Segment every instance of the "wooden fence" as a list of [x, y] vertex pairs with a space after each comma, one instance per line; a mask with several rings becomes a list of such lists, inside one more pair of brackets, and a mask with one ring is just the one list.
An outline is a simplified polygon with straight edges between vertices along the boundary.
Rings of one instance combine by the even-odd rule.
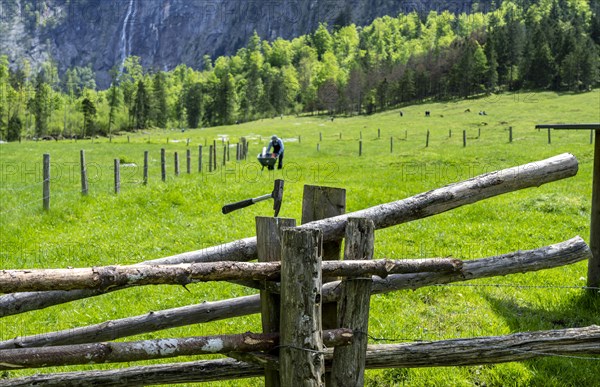
[[[303, 203], [302, 225], [296, 226], [295, 219], [256, 218], [257, 236], [210, 248], [132, 265], [73, 269], [3, 270], [0, 274], [0, 302], [0, 317], [131, 287], [153, 284], [185, 284], [201, 281], [237, 281], [261, 290], [260, 294], [160, 311], [68, 330], [0, 341], [0, 370], [66, 365], [132, 361], [218, 353], [226, 354], [229, 358], [116, 369], [49, 374], [0, 380], [0, 386], [59, 385], [63, 386], [100, 385], [115, 386], [194, 382], [264, 376], [266, 386], [309, 385], [361, 386], [365, 369], [375, 368], [473, 365], [514, 361], [559, 354], [600, 354], [600, 326], [590, 327], [397, 345], [367, 345], [369, 302], [371, 295], [399, 290], [552, 268], [590, 259], [590, 249], [580, 237], [537, 249], [466, 261], [455, 259], [433, 259], [411, 260], [373, 259], [375, 230], [434, 215], [481, 200], [528, 187], [533, 187], [576, 175], [578, 161], [569, 153], [541, 161], [490, 173], [401, 200], [344, 215], [345, 190], [306, 186]], [[263, 332], [234, 335], [160, 339], [131, 342], [109, 342], [115, 339], [164, 329], [245, 315], [261, 312]], [[344, 242], [343, 261], [339, 261], [342, 238]], [[329, 208], [320, 203], [334, 203]]]

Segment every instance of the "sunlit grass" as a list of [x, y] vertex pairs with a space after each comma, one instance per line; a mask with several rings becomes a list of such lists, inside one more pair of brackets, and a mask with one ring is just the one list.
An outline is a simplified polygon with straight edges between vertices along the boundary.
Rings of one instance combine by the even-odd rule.
[[[0, 212], [1, 268], [56, 268], [136, 263], [215, 245], [254, 235], [254, 216], [272, 216], [272, 202], [263, 202], [227, 215], [220, 214], [223, 204], [271, 192], [275, 177], [287, 181], [280, 216], [300, 219], [303, 186], [307, 184], [339, 187], [347, 189], [347, 213], [402, 198], [484, 173], [550, 157], [567, 151], [579, 158], [579, 173], [573, 178], [493, 198], [439, 215], [376, 232], [375, 258], [453, 257], [471, 259], [553, 244], [579, 235], [588, 241], [593, 148], [589, 143], [589, 131], [552, 131], [552, 145], [547, 144], [547, 132], [534, 130], [535, 123], [598, 121], [600, 91], [585, 94], [559, 96], [553, 93], [503, 95], [482, 99], [403, 107], [403, 117], [395, 110], [371, 116], [329, 119], [325, 116], [285, 117], [232, 126], [189, 131], [155, 130], [87, 141], [33, 142], [0, 145]], [[513, 275], [469, 282], [472, 286], [441, 286], [374, 296], [371, 305], [370, 336], [391, 341], [432, 340], [491, 335], [598, 324], [600, 301], [585, 297], [582, 290], [562, 287], [585, 286], [587, 263], [541, 272]], [[255, 291], [223, 282], [186, 286], [160, 286], [130, 289], [0, 320], [0, 340], [87, 325], [169, 308], [251, 294]], [[594, 385], [600, 372], [599, 362], [573, 359], [547, 358], [527, 362], [471, 367], [367, 371], [368, 385], [446, 386], [499, 385]], [[256, 315], [142, 334], [131, 339], [236, 333], [260, 330], [260, 317]], [[254, 159], [273, 133], [285, 139], [285, 168], [281, 171], [263, 171]], [[235, 147], [225, 168], [221, 167], [223, 134], [232, 145], [242, 136], [251, 142], [247, 161], [235, 162]], [[51, 210], [42, 211], [41, 163], [43, 152], [52, 155]], [[90, 191], [88, 197], [81, 197], [78, 165], [80, 149], [86, 150]], [[113, 194], [113, 159], [132, 165], [121, 167], [121, 194]], [[208, 173], [208, 146], [217, 140], [218, 171]], [[167, 151], [167, 182], [160, 181], [160, 148]], [[143, 151], [149, 151], [149, 185], [142, 185]], [[46, 368], [42, 372], [118, 367], [126, 365]], [[208, 384], [213, 385], [262, 384], [259, 379]], [[204, 173], [198, 173], [198, 145], [203, 145]], [[180, 156], [180, 176], [174, 176], [173, 152]], [[186, 149], [192, 152], [192, 174], [186, 174]], [[32, 374], [37, 370], [9, 372], [10, 377]], [[463, 147], [462, 131], [467, 130], [467, 147]], [[363, 156], [358, 156], [360, 136], [363, 142]], [[509, 126], [513, 127], [513, 142], [509, 144]], [[427, 129], [430, 133], [429, 147], [425, 147]], [[425, 109], [433, 112], [430, 118], [423, 117]]]

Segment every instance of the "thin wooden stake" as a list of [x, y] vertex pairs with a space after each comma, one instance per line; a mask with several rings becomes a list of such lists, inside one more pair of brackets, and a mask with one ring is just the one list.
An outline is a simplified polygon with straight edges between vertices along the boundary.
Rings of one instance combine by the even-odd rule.
[[428, 147], [429, 146], [430, 132], [431, 131], [427, 130], [426, 139], [426, 147]]
[[192, 150], [188, 149], [186, 151], [186, 169], [188, 174], [192, 173], [191, 172], [191, 151]]
[[174, 168], [175, 176], [179, 176], [180, 172], [179, 163], [179, 156], [178, 152], [174, 152]]
[[80, 159], [81, 181], [81, 192], [84, 196], [88, 195], [88, 186], [87, 171], [85, 157], [85, 152], [84, 150], [80, 150]]
[[[588, 261], [588, 274], [587, 285], [591, 288], [596, 288], [600, 287], [600, 137], [600, 130], [595, 130], [595, 143], [592, 191], [591, 219], [590, 222], [590, 248], [592, 252], [592, 256]], [[590, 293], [599, 294], [597, 289], [590, 289]]]
[[149, 153], [148, 151], [144, 151], [144, 156], [143, 175], [143, 185], [147, 185], [148, 181], [148, 159]]
[[201, 173], [202, 173], [202, 149], [203, 149], [202, 145], [199, 145], [198, 150], [199, 148], [198, 165], [198, 172]]
[[390, 139], [390, 153], [393, 153], [393, 136], [391, 136]]
[[114, 159], [114, 190], [115, 194], [119, 194], [120, 192], [120, 160], [118, 159]]
[[512, 143], [513, 139], [513, 132], [512, 127], [513, 126], [509, 127], [509, 143]]
[[551, 144], [551, 130], [549, 127], [547, 130], [548, 144]]
[[44, 154], [43, 157], [43, 209], [47, 211], [50, 209], [50, 154]]
[[161, 178], [163, 182], [166, 181], [166, 152], [164, 148], [161, 148]]
[[466, 130], [463, 130], [463, 147], [466, 147], [467, 143]]
[[362, 156], [362, 140], [360, 140], [359, 143], [359, 156]]

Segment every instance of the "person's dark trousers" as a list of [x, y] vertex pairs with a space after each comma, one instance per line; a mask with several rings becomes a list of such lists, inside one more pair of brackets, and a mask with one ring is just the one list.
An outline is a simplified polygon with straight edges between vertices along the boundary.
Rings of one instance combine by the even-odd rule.
[[283, 160], [284, 154], [283, 152], [279, 155], [278, 160], [279, 158], [278, 163], [278, 169], [282, 169], [283, 165]]

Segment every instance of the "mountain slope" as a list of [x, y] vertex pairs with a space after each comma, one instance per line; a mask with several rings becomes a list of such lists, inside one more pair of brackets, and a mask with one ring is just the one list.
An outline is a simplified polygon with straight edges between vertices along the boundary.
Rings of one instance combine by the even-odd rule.
[[433, 10], [449, 10], [453, 12], [471, 12], [474, 3], [483, 11], [489, 2], [412, 0], [408, 1], [378, 0], [365, 1], [353, 0], [285, 0], [263, 1], [231, 0], [2, 0], [0, 11], [0, 54], [7, 54], [13, 65], [26, 58], [35, 66], [50, 58], [56, 61], [61, 72], [69, 67], [91, 65], [98, 75], [98, 86], [105, 87], [109, 81], [108, 71], [129, 55], [141, 56], [145, 68], [170, 69], [181, 63], [196, 68], [201, 66], [204, 55], [216, 56], [232, 54], [246, 43], [255, 29], [263, 39], [273, 40], [278, 37], [288, 39], [314, 31], [320, 22], [326, 22], [330, 25], [354, 23], [358, 25], [368, 24], [376, 17], [388, 14], [393, 15], [415, 11], [424, 15]]

